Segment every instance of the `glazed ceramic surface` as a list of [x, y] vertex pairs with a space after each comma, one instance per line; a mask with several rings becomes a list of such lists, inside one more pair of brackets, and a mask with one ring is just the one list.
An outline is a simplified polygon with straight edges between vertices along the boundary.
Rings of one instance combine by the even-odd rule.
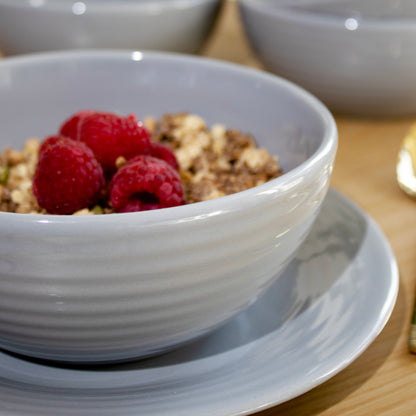
[[7, 55], [53, 50], [88, 48], [124, 48], [161, 50], [188, 53], [198, 52], [211, 32], [217, 17], [221, 4], [221, 0], [87, 0], [80, 1], [70, 0], [0, 0], [0, 51]]
[[139, 119], [149, 115], [159, 117], [165, 113], [189, 111], [201, 115], [209, 124], [218, 123], [253, 134], [260, 144], [278, 156], [285, 174], [265, 184], [243, 192], [209, 201], [167, 209], [135, 213], [89, 216], [65, 216], [0, 213], [0, 346], [13, 351], [43, 358], [72, 361], [111, 361], [155, 354], [202, 335], [223, 323], [251, 304], [278, 277], [308, 234], [327, 191], [337, 144], [336, 126], [330, 113], [318, 100], [293, 84], [263, 72], [206, 59], [172, 54], [156, 53], [84, 51], [46, 54], [5, 59], [0, 62], [0, 146], [20, 147], [28, 137], [45, 137], [57, 131], [59, 124], [71, 114], [84, 108], [138, 115]]
[[351, 114], [383, 116], [408, 115], [416, 112], [416, 2], [409, 0], [390, 1], [386, 0], [293, 0], [239, 0], [240, 10], [246, 33], [252, 47], [267, 69], [299, 84], [317, 96], [334, 111]]
[[290, 399], [324, 382], [347, 366], [364, 351], [380, 332], [388, 319], [395, 303], [399, 281], [397, 264], [387, 240], [372, 219], [340, 194], [330, 191], [311, 233], [283, 274], [252, 307], [218, 330], [196, 342], [160, 357], [121, 365], [85, 368], [57, 367], [0, 352], [0, 400], [3, 416], [43, 416], [47, 415], [120, 416], [152, 415], [157, 416], [239, 416], [254, 413]]

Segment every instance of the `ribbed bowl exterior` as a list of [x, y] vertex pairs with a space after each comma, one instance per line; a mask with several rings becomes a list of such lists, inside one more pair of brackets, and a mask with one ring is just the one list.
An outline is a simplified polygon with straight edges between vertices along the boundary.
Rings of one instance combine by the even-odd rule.
[[[281, 273], [307, 235], [327, 191], [336, 150], [337, 135], [334, 121], [324, 106], [304, 91], [271, 75], [218, 63], [191, 58], [148, 53], [143, 60], [144, 71], [159, 65], [180, 71], [184, 68], [208, 68], [212, 76], [230, 72], [237, 90], [249, 85], [246, 80], [252, 80], [255, 91], [264, 83], [264, 92], [258, 97], [270, 96], [283, 112], [287, 100], [293, 99], [286, 117], [293, 117], [286, 143], [282, 143], [282, 154], [296, 161], [294, 168], [277, 179], [243, 192], [206, 202], [147, 212], [90, 216], [86, 217], [0, 213], [0, 347], [19, 353], [46, 359], [76, 362], [98, 362], [119, 361], [156, 354], [201, 336], [225, 322], [254, 302]], [[90, 55], [69, 54], [59, 54], [59, 59], [66, 68], [83, 68]], [[114, 59], [124, 60], [126, 53], [97, 53], [94, 65], [104, 72]], [[265, 138], [263, 144], [272, 147], [276, 137], [274, 133]], [[10, 61], [19, 68], [26, 67], [26, 59]], [[57, 57], [50, 55], [40, 60], [40, 67]], [[296, 129], [292, 128], [299, 117], [300, 121]], [[25, 80], [25, 70], [19, 75]]]
[[[413, 115], [416, 110], [416, 29], [416, 7], [413, 5], [413, 15], [370, 18], [365, 15], [361, 17], [360, 11], [368, 2], [363, 1], [361, 5], [350, 5], [349, 15], [347, 2], [328, 2], [322, 5], [305, 2], [303, 6], [297, 6], [283, 0], [239, 0], [239, 7], [245, 33], [252, 48], [268, 70], [300, 85], [318, 97], [333, 111], [351, 114], [381, 116]], [[373, 3], [375, 8], [395, 10], [391, 2], [381, 1], [385, 5]], [[342, 10], [330, 12], [337, 7]]]
[[[181, 223], [173, 223], [165, 228], [156, 224], [145, 229], [126, 223], [111, 231], [111, 237], [85, 233], [80, 239], [81, 227], [73, 227], [68, 235], [55, 235], [53, 225], [41, 224], [42, 233], [21, 230], [0, 243], [0, 251], [7, 254], [8, 264], [1, 264], [0, 329], [0, 345], [21, 353], [50, 359], [75, 361], [120, 360], [133, 356], [150, 355], [199, 336], [230, 318], [253, 302], [274, 280], [306, 236], [326, 192], [329, 172], [323, 169], [321, 175], [306, 183], [294, 193], [277, 197], [268, 203], [227, 214], [220, 213], [209, 218]], [[65, 253], [55, 253], [53, 247], [65, 246]], [[26, 253], [24, 264], [19, 261], [22, 253]]]
[[11, 55], [68, 49], [113, 48], [159, 50], [186, 53], [196, 53], [200, 51], [215, 24], [221, 5], [221, 0], [191, 0], [187, 1], [177, 0], [161, 1], [153, 0], [125, 1], [115, 0], [111, 1], [87, 0], [80, 2], [61, 0], [45, 1], [33, 3], [10, 0], [0, 0], [0, 49], [4, 55]]

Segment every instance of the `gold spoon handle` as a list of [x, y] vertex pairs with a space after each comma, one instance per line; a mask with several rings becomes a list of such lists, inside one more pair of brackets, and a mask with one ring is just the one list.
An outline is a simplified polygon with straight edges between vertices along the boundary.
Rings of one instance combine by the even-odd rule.
[[404, 138], [398, 155], [397, 168], [396, 166], [397, 181], [402, 190], [403, 190], [409, 195], [416, 196], [416, 124], [414, 124]]

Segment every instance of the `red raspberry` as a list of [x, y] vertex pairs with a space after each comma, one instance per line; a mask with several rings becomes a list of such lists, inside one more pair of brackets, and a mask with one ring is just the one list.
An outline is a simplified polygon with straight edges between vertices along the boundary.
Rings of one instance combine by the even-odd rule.
[[48, 137], [42, 142], [38, 152], [38, 158], [41, 158], [44, 152], [52, 146], [60, 142], [68, 140], [68, 138], [60, 135], [53, 135], [55, 136], [50, 136]]
[[150, 151], [150, 155], [157, 158], [164, 160], [171, 165], [174, 169], [179, 170], [179, 165], [175, 155], [173, 151], [168, 147], [158, 142], [151, 142]]
[[133, 114], [120, 119], [121, 127], [121, 135], [118, 139], [119, 156], [122, 156], [128, 160], [140, 154], [149, 154], [151, 145], [150, 138], [151, 137], [150, 133], [140, 120], [139, 122]]
[[181, 205], [185, 203], [183, 187], [178, 172], [170, 165], [165, 161], [146, 155], [139, 155], [128, 162], [114, 175], [110, 185], [110, 199], [113, 209], [117, 212], [130, 212], [148, 210], [171, 207]]
[[117, 157], [122, 156], [128, 160], [137, 155], [142, 154], [148, 154], [150, 146], [150, 134], [146, 128], [132, 116], [123, 117], [110, 113], [94, 113], [84, 117], [79, 127], [79, 134], [78, 139], [90, 147], [106, 173], [113, 173], [116, 169], [115, 164]]
[[61, 126], [59, 133], [63, 136], [76, 140], [78, 140], [79, 128], [82, 121], [87, 115], [93, 114], [93, 111], [89, 110], [84, 110], [76, 113], [64, 122]]
[[97, 202], [100, 197], [104, 182], [104, 178], [102, 169], [91, 150], [84, 144], [70, 139], [58, 140], [44, 149], [38, 162], [33, 181], [33, 192], [40, 206], [52, 214], [70, 214], [80, 209], [88, 207]]

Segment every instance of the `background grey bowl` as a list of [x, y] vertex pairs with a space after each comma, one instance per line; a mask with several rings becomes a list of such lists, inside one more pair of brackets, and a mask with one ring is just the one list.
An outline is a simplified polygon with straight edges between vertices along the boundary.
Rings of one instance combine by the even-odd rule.
[[84, 0], [80, 1], [66, 0], [34, 0], [30, 1], [0, 0], [0, 51], [7, 55], [53, 50], [88, 48], [117, 48], [162, 50], [189, 53], [197, 53], [208, 37], [215, 23], [221, 4], [221, 0]]
[[412, 0], [392, 1], [382, 0], [239, 0], [240, 11], [246, 34], [253, 49], [268, 70], [297, 83], [316, 95], [333, 111], [365, 116], [393, 116], [414, 114], [416, 110], [416, 2]]

